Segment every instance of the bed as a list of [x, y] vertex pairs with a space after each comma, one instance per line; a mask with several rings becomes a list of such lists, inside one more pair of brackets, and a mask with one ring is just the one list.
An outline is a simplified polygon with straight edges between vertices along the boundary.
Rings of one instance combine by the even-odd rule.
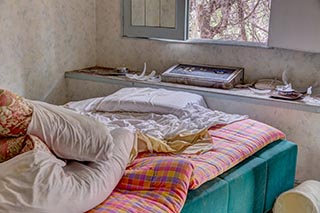
[[[62, 108], [44, 103], [29, 101], [34, 113], [29, 112], [27, 107], [19, 116], [29, 118], [18, 121], [20, 129], [25, 130], [0, 131], [2, 144], [10, 145], [11, 140], [17, 141], [18, 137], [24, 137], [24, 146], [6, 159], [2, 158], [0, 178], [0, 210], [17, 211], [22, 209], [26, 212], [56, 211], [65, 212], [243, 212], [266, 212], [271, 209], [276, 198], [280, 193], [293, 187], [297, 152], [297, 145], [286, 140], [282, 132], [270, 126], [241, 115], [232, 115], [207, 109], [203, 98], [197, 95], [163, 90], [127, 88], [117, 92], [110, 96], [69, 103]], [[20, 108], [25, 102], [18, 98], [16, 102]], [[83, 136], [91, 142], [82, 144]], [[27, 141], [31, 141], [29, 147]], [[20, 170], [25, 167], [29, 169]]]
[[[297, 151], [297, 147], [294, 143], [281, 139], [273, 142], [251, 156], [247, 158], [239, 164], [210, 181], [207, 182], [203, 181], [211, 178], [209, 177], [200, 180], [188, 186], [194, 189], [189, 190], [184, 206], [181, 211], [186, 213], [193, 212], [266, 212], [272, 209], [275, 199], [283, 192], [293, 187], [295, 172], [295, 166]], [[121, 189], [116, 189], [114, 194], [101, 204], [88, 212], [179, 212], [168, 208], [160, 207], [167, 210], [149, 209], [150, 201], [130, 199], [120, 199], [121, 203], [115, 198], [121, 197], [122, 193]], [[216, 130], [221, 131], [227, 129], [230, 131], [244, 129], [253, 124], [258, 125], [257, 129], [266, 127], [263, 125], [259, 126], [258, 122], [249, 119], [245, 121], [240, 121]], [[215, 166], [203, 164], [201, 168], [211, 169]], [[142, 203], [148, 208], [140, 208], [135, 204]], [[207, 152], [203, 157], [209, 157], [213, 153]], [[213, 130], [211, 134], [216, 136], [221, 135]], [[134, 189], [130, 192], [126, 191], [126, 193], [131, 193], [134, 195], [137, 189]], [[145, 154], [139, 157], [149, 156], [152, 154]], [[172, 202], [167, 201], [166, 205], [169, 206]], [[195, 164], [202, 161], [195, 159]], [[151, 155], [156, 158], [158, 154]], [[221, 141], [226, 140], [226, 138], [221, 138]], [[221, 168], [219, 173], [225, 170]], [[200, 184], [199, 188], [194, 187]], [[208, 176], [213, 175], [210, 172]], [[231, 136], [229, 133], [226, 137]], [[161, 157], [163, 160], [163, 153]]]
[[181, 212], [270, 212], [276, 199], [281, 193], [294, 187], [295, 166], [297, 151], [297, 147], [294, 143], [284, 140], [278, 140], [263, 149], [253, 156], [249, 158], [217, 178], [206, 183], [198, 189], [189, 192], [185, 205]]

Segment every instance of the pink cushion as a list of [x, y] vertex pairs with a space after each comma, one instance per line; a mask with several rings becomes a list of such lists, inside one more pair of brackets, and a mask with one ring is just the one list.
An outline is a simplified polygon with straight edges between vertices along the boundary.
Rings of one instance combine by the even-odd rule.
[[26, 152], [31, 150], [34, 148], [33, 141], [31, 140], [29, 136], [20, 136], [22, 137], [8, 138], [1, 138], [0, 141], [0, 163], [1, 163], [10, 159], [24, 152]]
[[50, 152], [49, 148], [47, 147], [45, 143], [38, 138], [38, 137], [30, 135], [26, 135], [26, 136], [15, 137], [7, 138], [0, 138], [0, 163], [9, 160], [14, 157], [20, 154], [33, 150], [33, 149], [40, 150], [47, 152]]
[[0, 90], [0, 138], [5, 137], [18, 137], [26, 134], [28, 126], [31, 120], [33, 110], [24, 100], [24, 99], [13, 93], [9, 91], [5, 90]]

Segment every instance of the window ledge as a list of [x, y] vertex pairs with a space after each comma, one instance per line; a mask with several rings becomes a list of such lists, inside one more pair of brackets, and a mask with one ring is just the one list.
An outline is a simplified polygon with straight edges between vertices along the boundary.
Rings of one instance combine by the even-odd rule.
[[163, 42], [173, 43], [186, 44], [201, 44], [227, 46], [233, 46], [244, 47], [255, 48], [270, 49], [274, 49], [274, 47], [271, 47], [267, 45], [269, 44], [250, 42], [230, 41], [222, 40], [201, 39], [197, 39], [179, 40], [165, 39], [146, 37], [136, 37], [138, 36], [133, 37], [127, 36], [123, 36], [123, 38], [136, 39], [145, 39]]
[[205, 44], [214, 45], [233, 46], [249, 47], [258, 48], [271, 49], [273, 48], [267, 45], [268, 44], [252, 42], [233, 41], [222, 40], [206, 39], [196, 39], [180, 40], [176, 40], [164, 39], [148, 38], [152, 40], [157, 40], [167, 42], [177, 43], [190, 44]]
[[270, 98], [269, 95], [259, 95], [254, 93], [248, 89], [234, 89], [228, 90], [202, 87], [187, 85], [162, 82], [141, 81], [129, 79], [125, 77], [113, 76], [108, 76], [91, 73], [85, 73], [78, 71], [70, 71], [65, 73], [65, 78], [91, 81], [103, 83], [120, 85], [134, 87], [143, 87], [164, 88], [184, 91], [196, 93], [204, 96], [209, 97], [223, 99], [262, 105], [277, 107], [296, 110], [311, 112], [316, 113], [320, 113], [320, 106], [308, 104], [301, 101], [290, 101]]

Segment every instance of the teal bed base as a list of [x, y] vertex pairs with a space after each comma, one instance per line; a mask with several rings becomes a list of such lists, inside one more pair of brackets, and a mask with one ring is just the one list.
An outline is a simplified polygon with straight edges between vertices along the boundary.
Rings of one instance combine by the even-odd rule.
[[197, 189], [189, 192], [187, 198], [186, 202], [181, 212], [184, 213], [265, 213], [271, 210], [276, 199], [281, 193], [290, 189], [294, 186], [297, 152], [297, 145], [291, 142], [284, 140], [279, 140], [267, 146], [255, 154], [233, 168], [224, 173], [218, 177], [204, 184]]

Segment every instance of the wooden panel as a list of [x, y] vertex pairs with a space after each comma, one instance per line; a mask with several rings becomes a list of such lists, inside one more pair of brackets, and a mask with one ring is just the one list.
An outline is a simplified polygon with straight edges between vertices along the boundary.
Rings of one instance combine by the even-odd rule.
[[160, 25], [161, 27], [170, 28], [175, 28], [176, 24], [176, 0], [161, 0], [160, 17]]
[[145, 0], [131, 0], [131, 24], [134, 26], [144, 26], [145, 24]]
[[146, 26], [152, 26], [159, 27], [160, 25], [160, 0], [146, 0]]

